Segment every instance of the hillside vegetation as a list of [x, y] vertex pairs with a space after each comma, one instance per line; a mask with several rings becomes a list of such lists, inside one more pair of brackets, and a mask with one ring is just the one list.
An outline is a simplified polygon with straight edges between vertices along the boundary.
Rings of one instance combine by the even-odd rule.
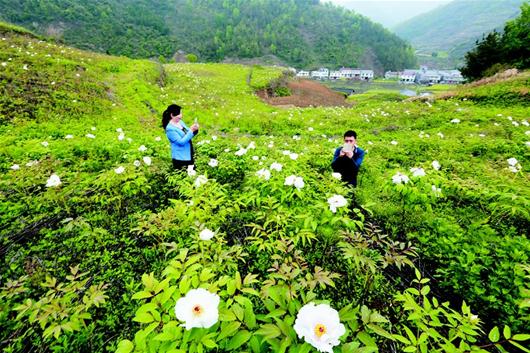
[[[315, 347], [336, 352], [486, 352], [498, 349], [527, 352], [530, 311], [529, 260], [530, 158], [527, 93], [528, 72], [503, 81], [467, 87], [450, 95], [426, 102], [372, 97], [349, 107], [330, 107], [281, 109], [264, 104], [254, 93], [282, 74], [279, 68], [218, 64], [168, 64], [90, 53], [50, 42], [10, 26], [0, 25], [0, 213], [0, 348], [6, 352], [309, 352]], [[196, 152], [195, 174], [172, 171], [168, 142], [160, 125], [161, 113], [171, 102], [182, 105], [186, 123], [197, 117], [202, 128], [194, 141]], [[334, 149], [342, 144], [342, 135], [347, 128], [355, 129], [367, 153], [354, 194], [332, 175], [330, 164]], [[211, 292], [196, 310], [210, 310], [208, 327], [187, 330], [175, 310], [177, 302], [198, 287]], [[520, 98], [503, 105], [505, 91], [519, 92]], [[302, 338], [300, 323], [310, 325]], [[218, 312], [209, 307], [219, 299]], [[299, 319], [303, 310], [311, 319]]]
[[51, 35], [79, 48], [136, 58], [159, 57], [169, 58], [179, 50], [198, 55], [200, 61], [219, 61], [236, 58], [259, 58], [272, 55], [287, 64], [301, 68], [311, 68], [319, 65], [340, 66], [360, 66], [372, 68], [379, 71], [403, 69], [415, 65], [414, 54], [407, 43], [381, 26], [353, 12], [328, 4], [320, 4], [318, 0], [300, 0], [294, 1], [272, 0], [247, 1], [235, 0], [209, 0], [191, 1], [187, 0], [155, 1], [137, 0], [94, 2], [75, 0], [32, 1], [0, 0], [0, 19], [25, 26], [39, 33]]
[[[393, 28], [394, 33], [411, 42], [415, 49], [419, 50], [422, 55], [418, 56], [420, 63], [438, 67], [456, 67], [463, 63], [464, 54], [472, 49], [476, 40], [481, 39], [483, 34], [489, 33], [495, 29], [502, 29], [506, 21], [517, 17], [520, 13], [520, 7], [525, 0], [481, 1], [456, 0], [445, 5], [411, 19]], [[430, 55], [436, 53], [435, 58]]]

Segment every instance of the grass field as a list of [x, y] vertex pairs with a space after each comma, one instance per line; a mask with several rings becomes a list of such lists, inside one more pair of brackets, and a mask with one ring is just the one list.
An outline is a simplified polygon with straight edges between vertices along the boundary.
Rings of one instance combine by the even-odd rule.
[[[279, 108], [265, 104], [253, 93], [281, 74], [278, 68], [220, 64], [168, 64], [99, 55], [76, 50], [1, 26], [0, 31], [0, 138], [1, 197], [0, 344], [3, 351], [66, 352], [308, 352], [318, 345], [323, 326], [335, 352], [485, 352], [497, 349], [528, 351], [529, 304], [530, 148], [528, 73], [476, 87], [459, 87], [451, 93], [441, 93], [428, 101], [404, 101], [391, 91], [375, 90], [359, 95], [353, 107]], [[194, 142], [196, 153], [195, 173], [175, 173], [171, 168], [169, 145], [160, 123], [162, 111], [172, 102], [183, 106], [184, 122], [198, 118], [201, 128]], [[330, 165], [334, 149], [342, 144], [342, 133], [351, 128], [357, 131], [359, 145], [367, 151], [360, 175], [360, 185], [353, 192], [332, 176]], [[186, 330], [174, 310], [178, 301], [196, 288], [205, 288], [219, 300], [218, 313], [211, 308], [212, 326]], [[336, 311], [345, 331], [337, 323], [311, 321], [311, 301]], [[296, 323], [302, 308], [309, 308], [309, 330], [303, 338]], [[397, 172], [408, 176], [408, 183], [395, 183]], [[199, 309], [208, 311], [215, 299], [207, 298]]]

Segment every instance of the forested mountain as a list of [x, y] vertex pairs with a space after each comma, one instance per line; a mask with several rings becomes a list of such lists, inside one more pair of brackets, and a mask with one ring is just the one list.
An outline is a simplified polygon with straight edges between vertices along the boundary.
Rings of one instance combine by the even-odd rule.
[[473, 48], [476, 40], [481, 38], [483, 34], [496, 29], [502, 29], [506, 21], [517, 17], [520, 13], [520, 7], [524, 0], [481, 1], [455, 0], [448, 4], [413, 18], [395, 27], [394, 32], [403, 38], [410, 41], [414, 47], [420, 51], [419, 59], [421, 63], [429, 63], [429, 57], [433, 57], [430, 61], [446, 62], [455, 65], [461, 63], [466, 52]]
[[84, 1], [80, 0], [0, 0], [0, 19], [22, 25], [37, 32], [62, 38], [66, 43], [85, 49], [132, 57], [170, 57], [178, 50], [198, 55], [200, 61], [222, 61], [228, 58], [257, 58], [267, 55], [273, 55], [286, 64], [309, 68], [321, 65], [338, 66], [358, 66], [371, 67], [379, 71], [413, 66], [415, 62], [412, 50], [407, 43], [379, 25], [356, 13], [327, 3], [322, 5], [318, 0], [123, 0]]

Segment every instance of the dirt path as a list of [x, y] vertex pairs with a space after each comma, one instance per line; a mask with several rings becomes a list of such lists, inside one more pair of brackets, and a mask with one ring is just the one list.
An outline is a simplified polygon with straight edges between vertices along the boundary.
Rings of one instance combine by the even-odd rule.
[[287, 85], [292, 94], [291, 96], [281, 97], [270, 97], [266, 90], [257, 91], [257, 95], [269, 104], [282, 107], [295, 107], [338, 106], [351, 106], [351, 103], [346, 102], [345, 97], [343, 94], [336, 92], [314, 81], [308, 80], [295, 80], [288, 83]]

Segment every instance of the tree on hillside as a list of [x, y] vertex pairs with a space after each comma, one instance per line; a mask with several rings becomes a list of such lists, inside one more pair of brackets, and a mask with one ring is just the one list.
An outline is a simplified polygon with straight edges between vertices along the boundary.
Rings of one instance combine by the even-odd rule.
[[494, 31], [483, 37], [482, 40], [476, 42], [476, 47], [465, 55], [465, 65], [461, 70], [464, 77], [471, 81], [493, 74], [504, 68], [513, 67], [520, 69], [526, 69], [530, 67], [530, 3], [524, 3], [521, 8], [522, 12], [519, 17], [506, 23], [503, 34]]

